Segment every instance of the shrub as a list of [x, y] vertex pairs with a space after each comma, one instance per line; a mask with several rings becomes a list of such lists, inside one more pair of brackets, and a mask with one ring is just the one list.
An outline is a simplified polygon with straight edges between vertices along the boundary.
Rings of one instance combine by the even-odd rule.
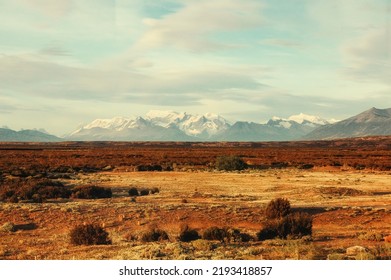
[[226, 240], [228, 238], [228, 234], [227, 229], [223, 228], [219, 228], [214, 226], [214, 227], [207, 228], [203, 233], [202, 236], [203, 239], [208, 240], [217, 240], [222, 242]]
[[291, 237], [296, 238], [300, 238], [304, 236], [311, 235], [312, 235], [312, 224], [313, 220], [311, 216], [309, 214], [302, 212], [296, 212], [286, 216], [283, 220], [283, 225], [284, 230], [283, 233], [284, 237], [289, 235]]
[[0, 200], [15, 203], [21, 200], [31, 200], [34, 202], [43, 202], [48, 199], [59, 198], [69, 198], [71, 193], [70, 189], [59, 182], [49, 180], [19, 179], [17, 180], [13, 180], [3, 184], [0, 189]]
[[284, 217], [279, 219], [271, 220], [267, 221], [263, 228], [257, 233], [257, 237], [260, 242], [267, 239], [272, 239], [277, 237], [285, 239], [289, 237], [290, 238], [300, 238], [312, 234], [312, 218], [309, 214], [302, 212], [296, 212]]
[[155, 188], [151, 188], [150, 191], [151, 194], [159, 193], [160, 191], [158, 187], [153, 187]]
[[131, 187], [128, 192], [129, 196], [138, 196], [139, 194], [138, 189], [135, 187]]
[[112, 196], [112, 192], [110, 188], [106, 188], [92, 185], [90, 186], [79, 186], [72, 189], [72, 193], [71, 197], [73, 198], [84, 199], [92, 199], [107, 198], [111, 198]]
[[239, 229], [231, 228], [226, 228], [210, 227], [203, 232], [202, 238], [206, 240], [217, 240], [221, 242], [248, 242], [253, 239], [252, 238], [249, 234], [243, 233], [241, 233]]
[[160, 189], [156, 187], [152, 188], [145, 188], [139, 189], [135, 187], [131, 187], [128, 192], [129, 196], [145, 196], [151, 194], [159, 193]]
[[269, 239], [273, 239], [277, 237], [278, 235], [278, 221], [268, 221], [264, 226], [257, 234], [257, 239], [260, 241], [268, 240]]
[[239, 157], [237, 156], [221, 156], [216, 158], [216, 168], [219, 170], [231, 171], [238, 170], [242, 170], [247, 168], [247, 164]]
[[144, 196], [149, 195], [150, 192], [149, 189], [148, 189], [144, 188], [146, 189], [142, 189], [139, 191], [139, 195], [141, 196]]
[[110, 244], [112, 243], [108, 236], [110, 235], [101, 227], [97, 225], [91, 224], [87, 224], [85, 225], [79, 225], [75, 227], [71, 230], [70, 235], [71, 243], [75, 245], [105, 245]]
[[226, 235], [225, 240], [231, 242], [248, 242], [252, 240], [252, 238], [249, 234], [245, 233], [241, 233], [239, 229], [231, 228], [224, 228], [225, 234]]
[[265, 211], [266, 218], [271, 219], [281, 218], [287, 216], [290, 212], [291, 209], [289, 200], [282, 198], [276, 198], [278, 199], [271, 200], [268, 204]]
[[188, 225], [185, 225], [181, 226], [179, 237], [179, 240], [183, 242], [190, 242], [201, 238], [197, 231], [193, 229], [189, 228], [189, 226]]
[[15, 224], [14, 224], [10, 222], [7, 222], [3, 224], [0, 228], [0, 232], [15, 232], [17, 228], [16, 228]]
[[160, 165], [154, 164], [156, 165], [140, 165], [136, 166], [136, 171], [162, 171], [163, 169], [164, 168]]
[[169, 239], [168, 234], [164, 231], [160, 229], [156, 228], [151, 228], [145, 232], [140, 236], [140, 240], [144, 242], [151, 242], [167, 240]]

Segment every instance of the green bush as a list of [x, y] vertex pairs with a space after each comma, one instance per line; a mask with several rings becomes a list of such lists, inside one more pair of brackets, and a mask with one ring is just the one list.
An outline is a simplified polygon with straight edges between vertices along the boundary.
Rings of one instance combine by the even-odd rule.
[[243, 170], [247, 168], [247, 165], [240, 157], [236, 156], [218, 156], [216, 160], [216, 167], [218, 170], [231, 171], [239, 170]]
[[267, 219], [274, 219], [281, 218], [287, 216], [290, 212], [291, 209], [289, 200], [287, 199], [282, 198], [278, 198], [270, 201], [267, 206], [265, 211], [265, 215]]
[[108, 236], [110, 235], [101, 227], [97, 225], [91, 224], [87, 224], [85, 225], [79, 225], [75, 227], [71, 230], [70, 235], [71, 243], [75, 245], [105, 245], [110, 244], [112, 243]]

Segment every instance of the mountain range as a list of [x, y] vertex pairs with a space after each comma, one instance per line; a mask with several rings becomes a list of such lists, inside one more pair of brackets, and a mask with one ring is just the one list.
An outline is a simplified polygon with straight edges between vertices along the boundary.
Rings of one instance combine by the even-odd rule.
[[318, 117], [301, 114], [286, 119], [275, 117], [263, 124], [250, 122], [236, 122], [232, 125], [220, 115], [208, 113], [203, 115], [195, 115], [184, 113], [179, 113], [172, 111], [150, 111], [145, 117], [127, 118], [118, 117], [111, 119], [98, 119], [88, 124], [83, 126], [69, 135], [67, 139], [71, 140], [86, 141], [96, 140], [121, 141], [140, 141], [144, 140], [175, 141], [258, 141], [291, 140], [300, 138], [321, 125], [330, 124], [330, 122]]
[[11, 129], [7, 128], [0, 128], [0, 142], [56, 142], [64, 140], [60, 138], [53, 135], [48, 134], [47, 132], [36, 130], [25, 130], [15, 131]]
[[319, 127], [302, 138], [310, 140], [315, 139], [321, 139], [325, 140], [332, 139], [345, 138], [369, 136], [391, 135], [391, 108], [387, 109], [382, 109], [372, 108], [355, 116], [333, 124], [329, 124]]
[[132, 118], [118, 117], [110, 119], [97, 119], [79, 128], [65, 137], [61, 138], [36, 130], [22, 130], [18, 132], [6, 128], [0, 129], [0, 141], [28, 141], [47, 142], [68, 140], [73, 141], [280, 141], [303, 140], [320, 140], [381, 135], [391, 135], [391, 109], [382, 109], [372, 108], [357, 115], [341, 121], [326, 120], [319, 117], [302, 114], [292, 116], [288, 118], [273, 117], [267, 123], [261, 123], [238, 121], [232, 124], [219, 115], [209, 113], [202, 115], [195, 115], [170, 111], [151, 111], [143, 117], [139, 116]]

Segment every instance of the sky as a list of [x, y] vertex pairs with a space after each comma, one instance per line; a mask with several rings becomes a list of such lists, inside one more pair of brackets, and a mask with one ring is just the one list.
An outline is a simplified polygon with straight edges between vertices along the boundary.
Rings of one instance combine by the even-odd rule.
[[15, 129], [45, 128], [49, 133], [61, 136], [76, 130], [79, 126], [100, 118], [143, 116], [150, 110], [170, 110], [195, 114], [218, 113], [231, 122], [239, 120], [263, 122], [274, 116], [285, 117], [301, 113], [319, 116], [328, 119], [343, 119], [357, 114], [372, 107], [391, 108], [391, 0], [181, 0], [0, 0], [0, 125]]

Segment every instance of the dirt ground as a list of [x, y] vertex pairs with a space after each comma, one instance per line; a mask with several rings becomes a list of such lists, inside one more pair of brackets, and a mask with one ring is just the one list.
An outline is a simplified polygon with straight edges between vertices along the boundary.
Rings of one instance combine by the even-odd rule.
[[[0, 203], [0, 226], [10, 222], [18, 229], [14, 232], [0, 231], [0, 259], [328, 259], [391, 259], [391, 244], [384, 241], [384, 237], [391, 235], [391, 171], [342, 170], [338, 168], [318, 168], [303, 170], [294, 168], [259, 170], [248, 170], [240, 172], [201, 171], [183, 172], [126, 172], [118, 170], [86, 174], [79, 174], [66, 183], [76, 185], [93, 184], [112, 188], [114, 197], [107, 199], [87, 200], [61, 199], [38, 203]], [[211, 226], [236, 228], [255, 237], [264, 223], [264, 208], [270, 200], [279, 197], [288, 198], [294, 211], [305, 211], [313, 216], [313, 237], [296, 240], [275, 240], [226, 243], [202, 240], [186, 243], [177, 241], [180, 226], [185, 224], [201, 232]], [[77, 246], [70, 243], [69, 232], [74, 226], [84, 223], [95, 223], [104, 227], [112, 240], [112, 245]], [[170, 237], [170, 241], [146, 243], [130, 239], [151, 226], [165, 230]], [[158, 187], [160, 192], [152, 195], [137, 197], [133, 202], [127, 192], [131, 186], [142, 187]], [[362, 246], [366, 250], [359, 256], [346, 255], [346, 249], [352, 246]]]

